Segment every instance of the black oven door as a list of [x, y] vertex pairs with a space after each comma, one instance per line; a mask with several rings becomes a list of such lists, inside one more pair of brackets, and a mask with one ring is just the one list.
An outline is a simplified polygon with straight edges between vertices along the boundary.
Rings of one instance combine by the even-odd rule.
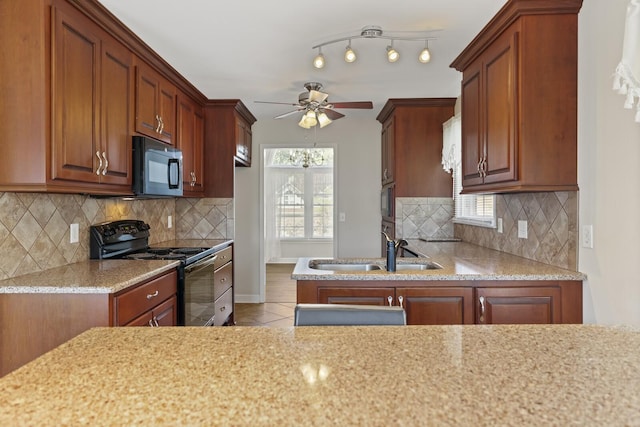
[[184, 267], [184, 326], [208, 326], [213, 325], [215, 311], [214, 306], [215, 302], [214, 297], [214, 276], [216, 255], [211, 255], [193, 264]]

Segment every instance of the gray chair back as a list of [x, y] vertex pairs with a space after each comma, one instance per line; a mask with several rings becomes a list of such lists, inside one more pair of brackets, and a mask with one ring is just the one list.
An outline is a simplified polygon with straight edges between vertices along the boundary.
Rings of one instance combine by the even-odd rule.
[[294, 326], [311, 326], [334, 325], [344, 326], [351, 325], [406, 325], [406, 314], [404, 308], [392, 306], [356, 305], [334, 304], [296, 304], [295, 311]]

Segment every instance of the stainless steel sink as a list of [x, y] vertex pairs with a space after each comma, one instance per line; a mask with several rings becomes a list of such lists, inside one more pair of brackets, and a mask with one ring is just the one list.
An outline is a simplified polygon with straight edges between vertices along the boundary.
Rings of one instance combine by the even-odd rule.
[[427, 262], [420, 263], [400, 264], [396, 264], [396, 271], [418, 271], [427, 270], [442, 269], [442, 266], [434, 262]]
[[322, 263], [311, 261], [309, 264], [309, 268], [318, 270], [335, 271], [369, 271], [382, 270], [382, 267], [380, 265], [368, 263]]

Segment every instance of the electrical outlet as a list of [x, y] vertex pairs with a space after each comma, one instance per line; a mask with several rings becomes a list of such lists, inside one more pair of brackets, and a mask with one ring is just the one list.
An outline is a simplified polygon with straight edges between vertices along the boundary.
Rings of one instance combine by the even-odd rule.
[[71, 224], [70, 225], [70, 243], [78, 243], [79, 241], [79, 224], [75, 223]]
[[518, 238], [520, 238], [527, 239], [528, 237], [527, 225], [527, 221], [519, 220], [518, 223]]
[[169, 229], [172, 228], [172, 216], [170, 215], [168, 215], [167, 220], [167, 225]]
[[346, 220], [346, 216], [345, 212], [340, 212], [339, 215], [339, 221], [341, 222], [345, 222]]
[[497, 232], [499, 233], [503, 233], [503, 220], [502, 218], [498, 218], [497, 221]]
[[585, 225], [583, 226], [582, 227], [582, 231], [581, 235], [582, 247], [587, 248], [593, 248], [593, 226], [591, 225]]

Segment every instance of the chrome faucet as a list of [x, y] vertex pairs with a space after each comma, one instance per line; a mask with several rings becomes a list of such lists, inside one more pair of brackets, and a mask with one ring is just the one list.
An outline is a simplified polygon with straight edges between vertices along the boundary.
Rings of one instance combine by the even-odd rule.
[[387, 244], [386, 251], [386, 268], [388, 272], [396, 272], [396, 262], [397, 252], [401, 246], [405, 246], [409, 243], [403, 239], [395, 240], [391, 239], [385, 231], [380, 232], [385, 236]]

